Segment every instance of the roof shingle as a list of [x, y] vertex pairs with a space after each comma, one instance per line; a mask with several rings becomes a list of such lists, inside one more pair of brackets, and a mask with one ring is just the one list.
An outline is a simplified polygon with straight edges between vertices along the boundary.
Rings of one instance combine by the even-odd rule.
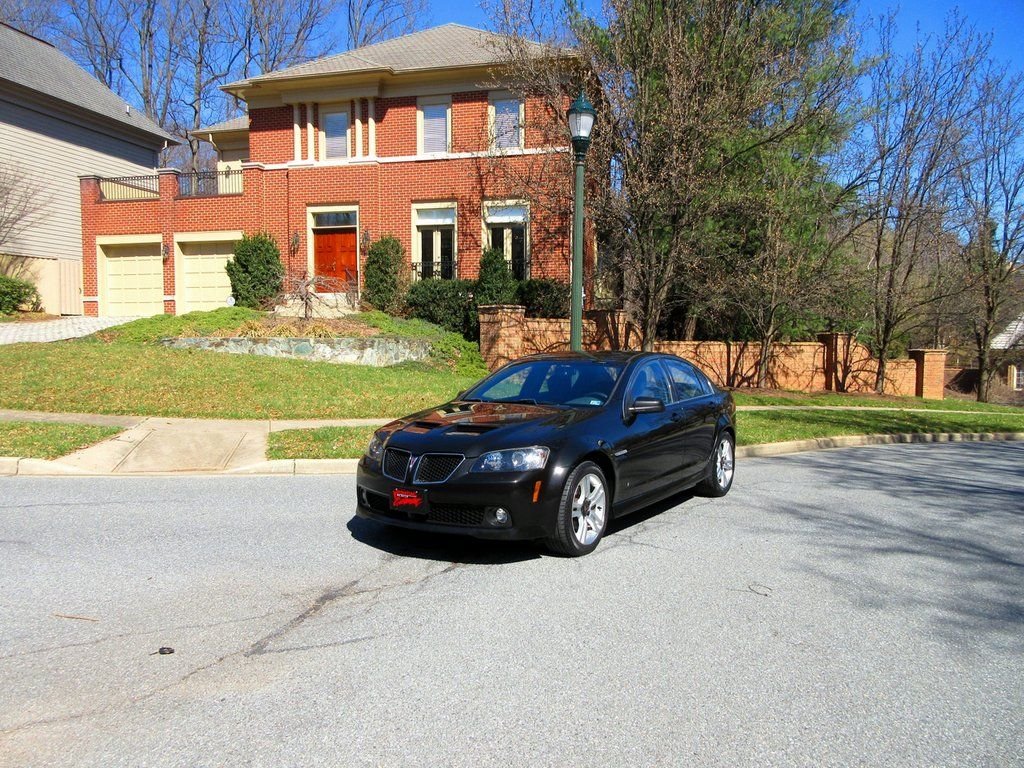
[[162, 141], [178, 142], [141, 112], [129, 107], [122, 99], [53, 46], [0, 22], [0, 82], [5, 81], [88, 111], [115, 122], [150, 135]]

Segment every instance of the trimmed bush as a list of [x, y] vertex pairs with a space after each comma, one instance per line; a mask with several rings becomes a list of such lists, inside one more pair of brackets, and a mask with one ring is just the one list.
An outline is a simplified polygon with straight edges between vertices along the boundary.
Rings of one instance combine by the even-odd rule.
[[500, 304], [511, 304], [516, 303], [518, 282], [512, 274], [502, 251], [494, 248], [484, 251], [480, 260], [479, 275], [474, 291], [477, 305]]
[[371, 245], [368, 252], [364, 273], [364, 300], [374, 308], [392, 315], [397, 314], [401, 311], [406, 287], [409, 280], [409, 269], [405, 259], [405, 252], [399, 240], [391, 235], [385, 235]]
[[545, 279], [530, 279], [520, 283], [518, 293], [518, 302], [525, 307], [527, 317], [548, 318], [568, 318], [570, 313], [571, 301], [570, 285], [555, 280]]
[[438, 325], [453, 333], [459, 333], [470, 339], [474, 339], [478, 333], [476, 308], [471, 293], [473, 282], [464, 280], [448, 280], [432, 278], [412, 283], [406, 296], [406, 303], [412, 317], [418, 318]]
[[251, 236], [244, 236], [234, 247], [234, 258], [227, 262], [226, 269], [232, 288], [232, 293], [238, 306], [256, 309], [271, 309], [282, 290], [284, 267], [280, 258], [280, 251], [274, 239], [269, 234], [258, 233]]
[[36, 289], [32, 282], [0, 275], [0, 314], [5, 315], [12, 314], [24, 305], [34, 309], [39, 306], [39, 298]]

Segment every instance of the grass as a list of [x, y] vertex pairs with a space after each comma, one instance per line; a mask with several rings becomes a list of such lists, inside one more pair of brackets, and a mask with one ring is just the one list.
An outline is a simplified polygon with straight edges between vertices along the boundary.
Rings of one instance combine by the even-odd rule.
[[121, 428], [75, 424], [44, 422], [0, 422], [0, 456], [46, 459], [55, 459], [99, 442], [121, 432]]
[[236, 328], [246, 322], [256, 320], [263, 316], [262, 312], [240, 307], [223, 307], [212, 311], [187, 313], [182, 315], [159, 315], [130, 322], [101, 331], [89, 338], [93, 340], [114, 344], [130, 344], [151, 343], [163, 338], [182, 336], [185, 331], [190, 335], [205, 336], [221, 331]]
[[737, 406], [819, 406], [866, 407], [947, 411], [953, 410], [958, 411], [1013, 413], [1024, 413], [1024, 409], [999, 404], [981, 403], [976, 401], [955, 399], [940, 400], [884, 395], [833, 393], [772, 392], [768, 393], [739, 391], [732, 391]]
[[915, 433], [1000, 432], [1024, 432], [1024, 412], [1015, 414], [979, 413], [908, 412], [903, 410], [881, 411], [851, 410], [847, 411], [788, 410], [774, 411], [741, 412], [737, 414], [737, 433], [739, 445], [747, 445], [834, 436]]
[[312, 459], [357, 458], [363, 454], [374, 431], [375, 427], [326, 427], [325, 428], [298, 430], [288, 430], [270, 433], [267, 455], [268, 459], [288, 459], [301, 458]]
[[[742, 412], [737, 415], [738, 442], [741, 446], [831, 436], [911, 433], [990, 432], [1024, 432], [1024, 412], [1017, 414], [970, 414], [909, 412], [895, 409], [890, 411], [811, 411], [795, 410], [785, 411]], [[373, 432], [374, 427], [329, 427], [316, 429], [283, 431], [271, 434], [268, 455], [272, 459], [312, 459], [357, 458], [361, 456]]]
[[139, 344], [107, 344], [85, 341], [71, 341], [40, 345], [10, 345], [0, 349], [0, 408], [32, 410], [206, 418], [361, 418], [387, 417], [412, 412], [449, 399], [476, 379], [417, 363], [383, 368], [301, 361], [188, 350], [174, 350]]

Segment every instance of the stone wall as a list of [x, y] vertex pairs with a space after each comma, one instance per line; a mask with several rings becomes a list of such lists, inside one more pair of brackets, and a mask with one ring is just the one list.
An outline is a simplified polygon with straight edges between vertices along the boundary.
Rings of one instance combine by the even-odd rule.
[[160, 341], [164, 346], [175, 348], [199, 349], [237, 354], [245, 354], [372, 366], [389, 366], [409, 361], [420, 361], [426, 359], [432, 350], [429, 341], [413, 339], [395, 339], [378, 337], [313, 339], [309, 338], [268, 338], [262, 339], [201, 337], [197, 338], [173, 338]]
[[[782, 343], [773, 345], [768, 371], [769, 386], [773, 388], [806, 391], [872, 392], [878, 363], [866, 347], [847, 334], [823, 334], [814, 342]], [[524, 355], [569, 350], [569, 320], [526, 318], [524, 307], [509, 305], [480, 307], [481, 354], [491, 370]], [[750, 342], [695, 341], [663, 341], [654, 345], [657, 351], [675, 354], [694, 362], [721, 387], [754, 387], [760, 345]], [[942, 399], [946, 353], [942, 350], [912, 350], [909, 358], [886, 361], [886, 393]], [[639, 335], [621, 311], [593, 311], [584, 313], [583, 345], [588, 350], [639, 349]]]

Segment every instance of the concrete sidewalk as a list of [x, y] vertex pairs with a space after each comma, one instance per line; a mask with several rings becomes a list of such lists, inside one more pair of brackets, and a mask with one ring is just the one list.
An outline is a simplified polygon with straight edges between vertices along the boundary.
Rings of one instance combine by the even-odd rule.
[[[293, 429], [312, 429], [331, 426], [381, 426], [391, 419], [279, 420], [213, 420], [0, 410], [0, 421], [32, 421], [87, 424], [123, 427], [125, 431], [103, 442], [53, 461], [0, 456], [0, 475], [112, 475], [116, 476], [200, 474], [317, 474], [354, 473], [358, 459], [304, 459], [266, 460], [269, 433]], [[834, 448], [897, 443], [1024, 440], [1024, 433], [910, 433], [890, 435], [846, 436], [802, 440], [738, 447], [736, 457], [769, 456]], [[755, 406], [749, 410], [766, 409]]]
[[212, 420], [35, 412], [0, 410], [0, 421], [32, 421], [86, 424], [123, 427], [125, 431], [112, 438], [54, 461], [17, 458], [0, 458], [0, 474], [128, 475], [249, 473], [268, 474], [294, 474], [354, 471], [356, 459], [328, 460], [266, 460], [268, 437], [271, 432], [332, 426], [376, 426], [388, 423], [388, 419], [314, 420]]

